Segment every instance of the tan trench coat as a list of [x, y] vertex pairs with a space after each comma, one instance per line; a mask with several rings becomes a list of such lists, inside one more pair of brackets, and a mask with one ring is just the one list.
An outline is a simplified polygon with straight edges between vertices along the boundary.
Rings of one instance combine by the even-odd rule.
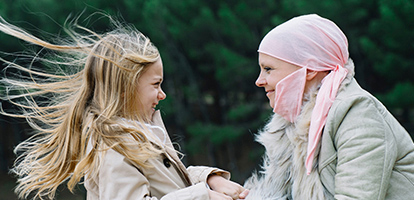
[[[88, 177], [85, 178], [85, 187], [87, 191], [87, 200], [128, 200], [137, 199], [154, 200], [158, 199], [167, 200], [179, 199], [180, 200], [209, 200], [208, 189], [206, 182], [208, 175], [214, 173], [218, 173], [229, 180], [230, 174], [227, 172], [216, 168], [197, 166], [186, 169], [178, 157], [177, 153], [173, 149], [170, 139], [160, 128], [151, 128], [152, 132], [161, 140], [166, 140], [165, 145], [171, 148], [165, 148], [165, 152], [161, 154], [157, 157], [148, 161], [152, 168], [143, 168], [135, 165], [130, 162], [123, 156], [117, 152], [111, 149], [106, 153], [97, 176], [92, 178]], [[158, 127], [162, 127], [164, 131], [165, 129], [158, 110], [154, 115], [155, 123]]]

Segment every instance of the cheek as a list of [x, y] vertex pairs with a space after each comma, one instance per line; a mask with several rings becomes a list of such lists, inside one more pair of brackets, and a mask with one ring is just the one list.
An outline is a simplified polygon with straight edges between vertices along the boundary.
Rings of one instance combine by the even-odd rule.
[[158, 94], [155, 90], [151, 89], [152, 90], [148, 90], [146, 94], [145, 92], [146, 97], [145, 95], [145, 103], [151, 106], [153, 103], [157, 101], [157, 96]]
[[281, 79], [276, 75], [270, 75], [267, 79], [269, 85], [273, 86], [277, 86], [276, 85]]
[[290, 74], [291, 73], [275, 73], [270, 77], [268, 78], [270, 78], [269, 82], [271, 82], [273, 86], [277, 86], [275, 85], [277, 84]]
[[144, 106], [146, 106], [150, 100], [151, 99], [150, 95], [151, 96], [149, 92], [151, 92], [146, 89], [147, 88], [140, 88], [142, 89], [138, 92], [139, 96], [140, 97], [138, 97], [143, 105]]

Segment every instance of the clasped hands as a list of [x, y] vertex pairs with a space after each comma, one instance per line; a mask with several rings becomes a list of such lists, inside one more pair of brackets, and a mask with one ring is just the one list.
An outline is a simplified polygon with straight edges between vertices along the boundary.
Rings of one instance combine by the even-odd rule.
[[208, 176], [207, 183], [211, 189], [210, 191], [209, 189], [209, 195], [211, 200], [230, 200], [245, 199], [249, 192], [250, 191], [244, 188], [240, 185], [221, 176], [219, 175], [213, 174]]

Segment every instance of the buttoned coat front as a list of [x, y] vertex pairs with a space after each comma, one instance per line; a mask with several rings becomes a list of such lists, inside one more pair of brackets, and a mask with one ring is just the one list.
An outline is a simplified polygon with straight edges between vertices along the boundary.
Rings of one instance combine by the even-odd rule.
[[156, 112], [154, 118], [156, 121], [154, 126], [149, 126], [152, 133], [156, 136], [154, 142], [160, 146], [164, 145], [163, 152], [155, 158], [150, 159], [147, 164], [151, 167], [143, 167], [135, 165], [122, 155], [112, 149], [107, 150], [102, 161], [99, 171], [94, 177], [85, 177], [85, 187], [87, 190], [87, 199], [90, 200], [143, 200], [155, 200], [159, 199], [166, 200], [208, 200], [209, 198], [206, 182], [208, 175], [215, 173], [219, 174], [228, 179], [230, 175], [228, 172], [215, 168], [210, 167], [196, 166], [185, 168], [174, 149], [162, 123], [159, 112]]

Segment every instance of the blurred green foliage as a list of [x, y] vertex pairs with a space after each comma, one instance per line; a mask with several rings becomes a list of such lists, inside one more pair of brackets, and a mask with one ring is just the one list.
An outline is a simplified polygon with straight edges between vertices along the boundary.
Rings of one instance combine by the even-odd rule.
[[[111, 1], [107, 0], [71, 1], [47, 0], [2, 0], [0, 4], [0, 15], [13, 24], [23, 27], [38, 36], [53, 42], [53, 35], [64, 35], [61, 28], [65, 21], [83, 13], [81, 19], [85, 19], [94, 12], [101, 11], [114, 16], [122, 16], [126, 22], [131, 23], [150, 38], [160, 50], [164, 62], [165, 78], [164, 86], [168, 98], [159, 105], [163, 113], [166, 125], [174, 141], [179, 143], [184, 153], [188, 154], [184, 161], [188, 164], [215, 165], [232, 171], [236, 181], [242, 182], [259, 163], [262, 148], [254, 142], [254, 133], [264, 125], [271, 112], [263, 89], [255, 87], [255, 80], [259, 72], [256, 50], [261, 39], [270, 29], [291, 18], [302, 14], [315, 13], [333, 20], [349, 38], [350, 57], [355, 61], [357, 79], [363, 87], [381, 99], [407, 129], [413, 132], [414, 78], [414, 19], [411, 14], [414, 9], [414, 0], [294, 0], [211, 0], [207, 1], [195, 0], [172, 1], [166, 0], [129, 0]], [[23, 50], [22, 42], [0, 33], [0, 50], [6, 52], [14, 52]], [[88, 19], [79, 23], [99, 32], [108, 30], [108, 24], [103, 20]]]

